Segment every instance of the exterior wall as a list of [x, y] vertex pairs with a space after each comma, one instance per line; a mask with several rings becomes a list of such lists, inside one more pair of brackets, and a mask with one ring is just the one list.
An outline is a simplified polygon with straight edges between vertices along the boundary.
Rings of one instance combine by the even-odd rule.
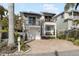
[[[68, 14], [70, 13], [66, 12], [63, 14], [64, 16], [63, 18], [62, 15], [61, 15], [56, 18], [58, 20], [56, 21], [57, 27], [57, 32], [62, 32], [66, 30], [70, 30], [73, 25], [73, 23], [72, 19], [75, 20], [73, 19], [78, 19], [77, 14], [76, 16], [72, 15], [74, 16], [70, 15]], [[65, 20], [67, 19], [67, 21], [65, 23], [64, 20]], [[72, 20], [69, 20], [70, 19]]]
[[64, 22], [64, 17], [62, 17], [62, 15], [58, 16], [57, 19], [56, 23], [57, 29], [57, 33], [62, 32], [68, 29], [68, 22]]
[[[40, 18], [39, 17], [30, 15], [26, 17], [24, 16], [23, 18], [26, 26], [27, 34], [27, 39], [30, 40], [40, 40], [41, 39], [40, 32], [41, 34], [40, 29], [40, 23], [39, 25]], [[29, 22], [29, 18], [30, 16], [32, 17], [36, 17], [36, 25], [30, 25]]]
[[71, 29], [73, 25], [73, 21], [72, 20], [68, 20], [68, 30], [70, 30]]
[[[68, 14], [70, 13], [65, 12], [64, 15], [64, 19], [73, 19], [74, 16], [70, 15]], [[70, 30], [73, 24], [72, 20], [68, 20], [67, 23], [68, 21], [68, 30]]]
[[65, 11], [63, 17], [64, 15], [64, 19], [66, 19], [70, 17], [68, 13], [66, 12]]
[[[44, 15], [41, 17], [41, 22], [42, 22], [42, 29], [41, 29], [42, 31], [41, 32], [42, 32], [42, 35], [43, 37], [48, 37], [48, 36], [56, 37], [56, 23], [54, 21], [45, 21]], [[47, 32], [46, 29], [45, 29], [47, 25], [50, 26], [51, 25], [51, 26], [54, 26], [54, 29], [50, 30], [49, 32], [51, 32], [51, 31], [55, 31], [55, 35], [47, 35], [45, 33]], [[53, 20], [53, 18], [51, 20]], [[53, 32], [52, 33], [53, 34]], [[55, 29], [55, 30], [54, 30]]]

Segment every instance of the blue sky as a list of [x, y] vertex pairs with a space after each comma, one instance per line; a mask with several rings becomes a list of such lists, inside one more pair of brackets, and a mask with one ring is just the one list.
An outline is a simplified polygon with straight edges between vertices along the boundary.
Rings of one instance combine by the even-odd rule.
[[[50, 4], [44, 3], [15, 3], [15, 13], [17, 14], [21, 11], [30, 11], [39, 13], [40, 12], [48, 12], [57, 13], [57, 14], [62, 12], [63, 10], [64, 12], [64, 5], [66, 4], [62, 3], [48, 3]], [[6, 3], [1, 3], [0, 5], [4, 6], [7, 10], [8, 8], [8, 4]]]

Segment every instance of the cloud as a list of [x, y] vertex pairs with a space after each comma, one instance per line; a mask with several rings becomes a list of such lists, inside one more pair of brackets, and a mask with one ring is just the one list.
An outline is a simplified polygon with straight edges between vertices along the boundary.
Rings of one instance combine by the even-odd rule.
[[50, 12], [58, 14], [59, 13], [58, 9], [55, 4], [43, 4], [42, 8], [43, 6], [43, 11], [48, 12]]

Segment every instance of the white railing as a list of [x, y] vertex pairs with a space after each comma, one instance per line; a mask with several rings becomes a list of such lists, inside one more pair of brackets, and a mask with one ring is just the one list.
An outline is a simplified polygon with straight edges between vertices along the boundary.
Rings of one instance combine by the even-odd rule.
[[79, 16], [72, 16], [74, 17], [70, 16], [69, 17], [69, 18], [74, 20], [79, 19]]
[[79, 19], [79, 16], [74, 16], [74, 19]]
[[35, 28], [41, 28], [41, 26], [37, 25], [26, 25], [26, 29]]
[[45, 33], [50, 33], [52, 36], [54, 33], [54, 31], [52, 30], [48, 30], [50, 31], [45, 30]]
[[54, 19], [50, 19], [50, 21], [47, 20], [49, 19], [45, 19], [45, 22], [55, 22], [55, 20]]

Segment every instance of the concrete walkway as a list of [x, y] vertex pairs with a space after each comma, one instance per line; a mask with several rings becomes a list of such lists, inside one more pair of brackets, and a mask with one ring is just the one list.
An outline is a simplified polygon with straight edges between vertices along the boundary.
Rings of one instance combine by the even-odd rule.
[[34, 54], [47, 53], [55, 52], [55, 51], [59, 52], [70, 51], [75, 50], [79, 50], [79, 46], [77, 46], [73, 45], [73, 43], [69, 41], [63, 40], [51, 39], [53, 40], [36, 40], [29, 43], [27, 44], [31, 46], [31, 51], [26, 54]]

